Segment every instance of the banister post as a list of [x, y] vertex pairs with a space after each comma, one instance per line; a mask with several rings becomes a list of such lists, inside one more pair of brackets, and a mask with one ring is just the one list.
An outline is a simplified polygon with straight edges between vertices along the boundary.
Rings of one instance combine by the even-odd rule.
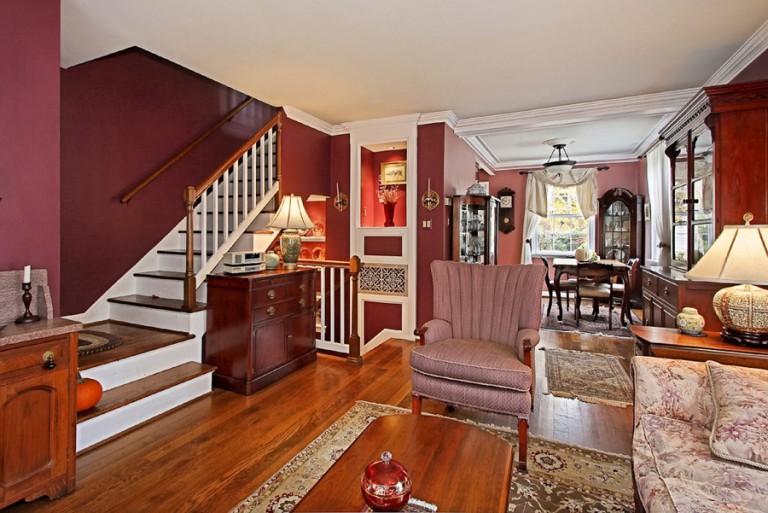
[[360, 258], [356, 255], [351, 257], [349, 269], [350, 271], [350, 303], [351, 327], [349, 339], [349, 355], [347, 359], [348, 363], [356, 365], [362, 365], [363, 361], [361, 354], [361, 344], [358, 332], [358, 286], [360, 266]]
[[[194, 267], [194, 206], [196, 199], [196, 188], [193, 186], [186, 186], [184, 193], [184, 201], [186, 209], [186, 263], [185, 274], [183, 282], [183, 309], [186, 311], [191, 311], [197, 306], [196, 297], [196, 281]], [[205, 237], [205, 234], [200, 235]]]

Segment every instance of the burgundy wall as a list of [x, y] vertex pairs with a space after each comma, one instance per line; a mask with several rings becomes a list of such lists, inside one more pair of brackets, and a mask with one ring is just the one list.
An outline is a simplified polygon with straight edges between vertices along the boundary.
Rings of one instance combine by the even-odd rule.
[[244, 95], [142, 50], [129, 50], [61, 71], [62, 150], [61, 155], [61, 250], [62, 314], [83, 312], [181, 220], [184, 214], [182, 195], [184, 186], [196, 184], [208, 175], [274, 115], [276, 109], [260, 102], [251, 105], [136, 197], [126, 206], [119, 202], [120, 197], [206, 130], [244, 99]]
[[376, 211], [378, 203], [377, 193], [378, 187], [378, 182], [377, 177], [374, 171], [374, 153], [366, 148], [360, 148], [360, 185], [361, 189], [360, 200], [360, 212], [361, 226], [366, 227], [371, 227], [376, 226]]
[[[333, 206], [333, 199], [327, 202], [328, 206], [326, 223], [327, 227], [326, 246], [326, 254], [328, 259], [335, 260], [350, 260], [350, 207], [340, 212]], [[335, 196], [337, 182], [340, 191], [349, 197], [350, 193], [350, 136], [347, 134], [331, 137], [330, 158], [331, 162], [330, 179], [331, 195]]]
[[732, 83], [736, 83], [768, 79], [768, 51], [764, 52], [756, 59], [751, 63], [730, 82]]
[[282, 120], [282, 157], [281, 161], [282, 171], [282, 195], [292, 194], [300, 195], [305, 200], [311, 194], [330, 195], [329, 179], [330, 175], [330, 144], [331, 136], [290, 119], [283, 115]]
[[364, 343], [367, 343], [381, 331], [384, 329], [402, 330], [402, 308], [400, 304], [384, 303], [364, 301], [363, 306], [363, 317], [364, 331], [362, 335]]
[[60, 99], [59, 95], [60, 23], [60, 4], [58, 0], [29, 0], [19, 2], [9, 1], [0, 2], [0, 108], [0, 223], [0, 270], [20, 270], [25, 264], [48, 270], [54, 311], [57, 316], [60, 310], [60, 164]]

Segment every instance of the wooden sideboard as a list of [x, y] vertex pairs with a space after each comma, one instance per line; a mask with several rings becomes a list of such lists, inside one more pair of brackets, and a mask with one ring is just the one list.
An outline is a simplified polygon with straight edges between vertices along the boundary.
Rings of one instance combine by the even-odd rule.
[[315, 335], [315, 269], [299, 269], [294, 271], [279, 270], [240, 275], [213, 274], [208, 276], [207, 329], [204, 347], [204, 361], [217, 367], [213, 377], [214, 386], [244, 394], [251, 394], [301, 367], [316, 360]]
[[712, 298], [717, 291], [730, 285], [726, 283], [705, 282], [688, 280], [682, 271], [667, 267], [641, 266], [641, 276], [643, 303], [643, 325], [672, 328], [676, 328], [676, 317], [683, 307], [695, 307], [705, 320], [705, 329], [709, 331], [718, 331], [722, 329], [722, 324], [715, 314], [712, 304]]
[[76, 413], [77, 333], [82, 324], [64, 319], [43, 319], [29, 324], [10, 323], [0, 329], [0, 508], [21, 500], [30, 501], [46, 495], [52, 499], [73, 491], [75, 487], [75, 435]]

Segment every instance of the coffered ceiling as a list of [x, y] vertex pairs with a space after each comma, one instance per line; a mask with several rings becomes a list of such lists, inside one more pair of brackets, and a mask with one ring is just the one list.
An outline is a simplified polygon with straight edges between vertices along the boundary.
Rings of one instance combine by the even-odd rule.
[[539, 167], [552, 151], [541, 142], [554, 137], [576, 140], [566, 151], [580, 163], [622, 161], [637, 158], [658, 136], [658, 128], [703, 85], [727, 82], [768, 47], [768, 3], [764, 0], [580, 0], [576, 1], [548, 0], [291, 0], [279, 2], [262, 0], [62, 0], [62, 67], [68, 67], [136, 45], [267, 103], [283, 106], [317, 128], [337, 134], [343, 123], [420, 112], [425, 120], [446, 119], [495, 170]]

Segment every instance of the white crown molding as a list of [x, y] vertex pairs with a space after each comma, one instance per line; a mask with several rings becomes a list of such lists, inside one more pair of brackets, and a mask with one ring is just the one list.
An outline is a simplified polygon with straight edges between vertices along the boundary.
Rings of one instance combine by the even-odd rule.
[[407, 115], [402, 115], [383, 118], [371, 119], [341, 123], [341, 127], [349, 132], [360, 131], [372, 129], [378, 129], [382, 127], [404, 125], [415, 125], [418, 121], [421, 115], [419, 114], [405, 114]]
[[663, 128], [668, 125], [670, 121], [674, 116], [671, 114], [662, 116], [653, 129], [649, 131], [645, 138], [637, 145], [633, 151], [634, 154], [638, 156], [643, 156], [653, 147], [657, 144], [660, 139], [660, 134]]
[[333, 126], [333, 129], [331, 135], [334, 136], [349, 134], [351, 132], [345, 128], [341, 125], [338, 124]]
[[768, 48], [768, 19], [754, 33], [705, 83], [704, 86], [719, 85], [728, 83], [733, 79]]
[[293, 106], [285, 105], [282, 108], [288, 118], [289, 118], [328, 135], [333, 135], [333, 130], [334, 126], [329, 123], [303, 111]]
[[527, 111], [463, 119], [458, 121], [455, 133], [462, 137], [516, 130], [556, 126], [636, 115], [664, 114], [678, 111], [699, 89], [696, 88], [682, 90], [576, 104], [538, 109]]
[[492, 170], [497, 171], [500, 164], [496, 157], [478, 136], [472, 136], [463, 138], [463, 139], [485, 165]]
[[450, 110], [423, 114], [419, 117], [418, 125], [423, 125], [437, 123], [444, 123], [455, 131], [457, 125], [459, 120], [456, 114]]

